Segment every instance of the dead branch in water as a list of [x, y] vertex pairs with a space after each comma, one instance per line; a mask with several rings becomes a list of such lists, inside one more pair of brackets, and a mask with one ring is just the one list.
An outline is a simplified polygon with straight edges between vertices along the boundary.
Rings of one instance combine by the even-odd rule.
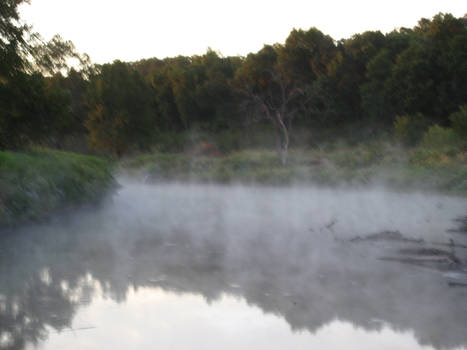
[[397, 241], [405, 242], [422, 243], [426, 242], [422, 239], [409, 238], [404, 236], [398, 231], [383, 231], [376, 233], [370, 234], [366, 236], [359, 236], [349, 239], [350, 242], [373, 241], [384, 240]]

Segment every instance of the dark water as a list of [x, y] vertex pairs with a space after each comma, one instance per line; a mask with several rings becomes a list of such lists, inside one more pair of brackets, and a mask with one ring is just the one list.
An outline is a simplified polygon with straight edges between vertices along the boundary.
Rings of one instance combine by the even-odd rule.
[[[466, 244], [463, 234], [445, 232], [455, 226], [453, 219], [467, 213], [467, 199], [417, 194], [390, 193], [379, 190], [355, 191], [305, 188], [267, 188], [194, 185], [144, 185], [123, 180], [123, 187], [113, 201], [100, 210], [82, 212], [44, 224], [25, 228], [0, 236], [0, 349], [240, 349], [322, 349], [331, 348], [366, 349], [467, 349], [467, 287], [449, 287], [440, 269], [379, 259], [415, 243], [378, 241], [351, 243], [347, 239], [387, 230], [398, 231], [408, 238], [423, 238], [425, 242], [446, 243], [451, 237], [457, 244]], [[463, 258], [467, 255], [463, 248], [457, 248], [456, 254]]]

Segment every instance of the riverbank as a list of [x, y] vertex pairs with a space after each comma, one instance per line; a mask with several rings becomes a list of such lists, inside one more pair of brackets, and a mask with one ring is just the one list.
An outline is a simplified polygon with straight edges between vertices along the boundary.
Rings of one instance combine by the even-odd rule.
[[18, 223], [34, 220], [41, 220], [48, 217], [51, 213], [60, 210], [77, 207], [86, 204], [97, 204], [117, 185], [112, 174], [113, 164], [106, 160], [91, 156], [82, 155], [66, 152], [47, 150], [34, 150], [25, 152], [0, 152], [0, 227], [12, 226]]
[[467, 195], [467, 152], [445, 152], [420, 148], [405, 150], [395, 146], [384, 144], [369, 145], [349, 147], [332, 147], [322, 150], [294, 150], [290, 152], [287, 164], [282, 165], [276, 153], [271, 151], [248, 150], [229, 154], [204, 155], [159, 153], [145, 154], [125, 159], [120, 162], [121, 172], [142, 177], [147, 181], [183, 181], [229, 183], [249, 183], [275, 185], [309, 183], [327, 186], [357, 186], [379, 185], [398, 190], [408, 189], [440, 192], [458, 195]]

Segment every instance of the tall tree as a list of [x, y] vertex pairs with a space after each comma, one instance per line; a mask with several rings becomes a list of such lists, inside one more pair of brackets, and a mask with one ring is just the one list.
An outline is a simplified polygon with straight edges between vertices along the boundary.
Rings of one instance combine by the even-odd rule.
[[152, 97], [153, 95], [150, 87], [142, 78], [136, 70], [126, 63], [116, 61], [111, 64], [103, 65], [99, 74], [91, 78], [87, 100], [89, 111], [86, 126], [89, 131], [89, 142], [91, 147], [97, 150], [106, 150], [114, 153], [119, 157], [127, 151], [133, 149], [148, 149], [151, 139], [157, 131]]
[[62, 131], [66, 128], [69, 121], [70, 103], [69, 97], [65, 90], [55, 87], [50, 87], [46, 80], [38, 73], [29, 75], [21, 73], [16, 75], [13, 81], [7, 84], [0, 84], [0, 149], [17, 149], [31, 144], [35, 144], [45, 142], [53, 144], [60, 131]]
[[25, 37], [29, 30], [28, 26], [19, 24], [19, 17], [18, 6], [27, 0], [4, 0], [0, 2], [0, 79], [3, 83], [15, 73], [23, 69], [25, 63], [24, 58], [28, 53], [29, 49]]
[[237, 72], [234, 83], [237, 88], [238, 93], [243, 97], [242, 109], [248, 114], [250, 121], [257, 121], [265, 119], [271, 122], [274, 127], [276, 132], [277, 148], [278, 153], [283, 164], [287, 162], [288, 151], [290, 139], [289, 135], [293, 121], [298, 115], [303, 103], [300, 98], [305, 95], [304, 90], [300, 84], [286, 73], [281, 67], [279, 53], [283, 48], [279, 45], [272, 46], [266, 45], [258, 53], [248, 55], [242, 66]]
[[366, 66], [365, 82], [360, 85], [360, 90], [362, 109], [368, 117], [368, 122], [380, 128], [386, 128], [391, 127], [398, 112], [392, 94], [397, 91], [391, 91], [390, 80], [397, 56], [408, 47], [411, 33], [412, 32], [404, 28], [386, 34], [384, 47], [379, 50], [368, 62]]
[[287, 38], [285, 44], [279, 53], [280, 56], [279, 61], [281, 68], [287, 76], [303, 84], [309, 84], [319, 77], [327, 73], [327, 66], [334, 57], [337, 49], [333, 39], [329, 36], [325, 35], [316, 28], [312, 28], [307, 31], [294, 29]]
[[384, 45], [385, 41], [384, 35], [380, 32], [363, 32], [365, 33], [353, 35], [350, 39], [344, 40], [339, 43], [339, 53], [330, 65], [328, 77], [332, 87], [333, 101], [337, 119], [333, 122], [337, 122], [343, 125], [358, 122], [364, 115], [361, 104], [360, 86], [366, 82], [366, 69], [368, 64]]
[[66, 92], [46, 79], [43, 74], [52, 75], [61, 70], [67, 69], [67, 58], [73, 57], [83, 64], [89, 64], [88, 57], [79, 55], [74, 48], [73, 44], [55, 36], [51, 41], [46, 42], [27, 25], [21, 24], [18, 9], [19, 5], [30, 2], [26, 0], [2, 0], [0, 6], [0, 148], [19, 148], [32, 143], [39, 143], [56, 137], [63, 129], [68, 120], [66, 116], [70, 109], [70, 99]]
[[330, 65], [334, 60], [338, 52], [335, 41], [329, 36], [324, 34], [316, 28], [312, 28], [307, 31], [294, 29], [289, 35], [282, 50], [279, 51], [279, 57], [278, 61], [280, 68], [286, 75], [300, 86], [304, 93], [301, 99], [302, 106], [304, 107], [300, 112], [308, 126], [319, 126], [322, 121], [326, 118], [330, 111], [325, 109], [326, 103], [330, 101], [323, 88], [323, 84], [326, 80], [328, 75]]
[[451, 15], [439, 13], [432, 20], [426, 19], [420, 20], [410, 37], [409, 46], [399, 54], [396, 60], [389, 83], [391, 88], [392, 102], [397, 108], [399, 114], [410, 114], [421, 113], [428, 117], [431, 121], [445, 125], [449, 123], [448, 116], [457, 110], [458, 106], [467, 103], [467, 96], [465, 92], [467, 88], [467, 22], [465, 18], [456, 18]]

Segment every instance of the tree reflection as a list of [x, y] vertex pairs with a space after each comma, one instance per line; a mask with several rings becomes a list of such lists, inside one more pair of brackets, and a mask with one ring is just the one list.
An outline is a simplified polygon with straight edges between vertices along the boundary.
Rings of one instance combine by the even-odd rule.
[[28, 344], [36, 344], [45, 339], [50, 331], [61, 331], [71, 328], [74, 315], [79, 307], [90, 302], [99, 292], [118, 302], [124, 302], [130, 288], [157, 287], [176, 293], [199, 293], [209, 301], [217, 300], [223, 293], [238, 295], [267, 312], [282, 316], [294, 330], [307, 330], [312, 332], [336, 319], [347, 321], [369, 330], [381, 330], [383, 321], [395, 330], [413, 330], [419, 342], [439, 348], [450, 348], [467, 344], [465, 329], [467, 309], [465, 289], [447, 287], [440, 274], [380, 261], [374, 247], [337, 243], [328, 237], [315, 235], [310, 240], [310, 233], [292, 229], [284, 234], [269, 231], [265, 232], [245, 228], [245, 232], [234, 235], [219, 224], [215, 230], [199, 232], [200, 227], [179, 225], [160, 231], [141, 226], [133, 230], [112, 231], [100, 223], [102, 213], [88, 214], [77, 219], [68, 219], [54, 224], [32, 227], [2, 237], [0, 261], [0, 336], [3, 341], [0, 346], [5, 349], [23, 349]]

